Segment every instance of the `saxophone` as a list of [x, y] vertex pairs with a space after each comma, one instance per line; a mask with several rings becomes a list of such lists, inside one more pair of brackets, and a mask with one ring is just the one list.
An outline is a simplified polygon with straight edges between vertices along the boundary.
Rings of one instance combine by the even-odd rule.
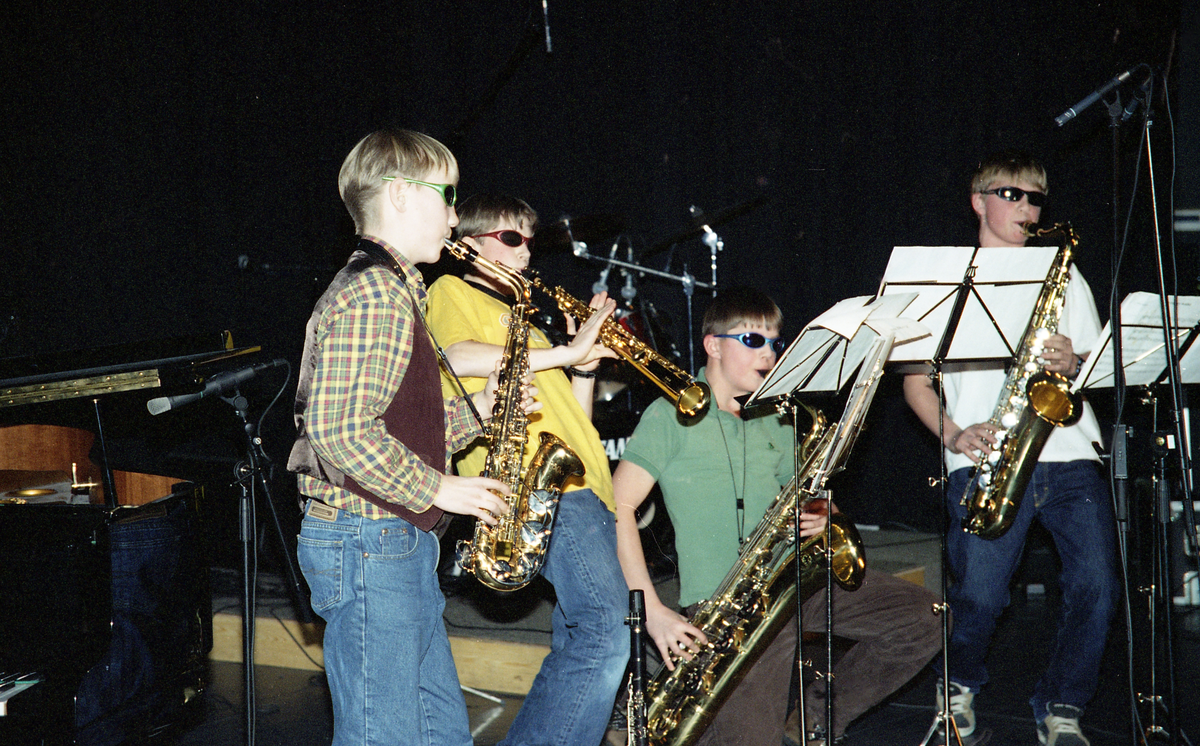
[[496, 590], [509, 591], [523, 587], [534, 579], [543, 566], [563, 483], [570, 477], [584, 475], [584, 466], [576, 454], [558, 436], [543, 432], [536, 452], [527, 467], [522, 468], [528, 437], [528, 417], [522, 406], [524, 380], [529, 371], [528, 352], [530, 297], [529, 285], [517, 271], [486, 259], [465, 243], [446, 240], [443, 245], [456, 257], [477, 264], [493, 273], [514, 292], [516, 299], [510, 318], [495, 400], [486, 436], [490, 442], [483, 475], [503, 481], [512, 492], [505, 500], [509, 508], [494, 527], [477, 520], [472, 541], [460, 541], [455, 551], [460, 567], [471, 572], [485, 585]]
[[[824, 533], [810, 537], [797, 548], [793, 520], [797, 501], [812, 512], [828, 501], [819, 476], [837, 437], [837, 428], [826, 425], [824, 415], [807, 407], [813, 422], [800, 447], [803, 468], [774, 500], [741, 550], [739, 558], [711, 598], [703, 602], [689, 622], [703, 631], [709, 642], [690, 660], [677, 660], [673, 672], [663, 666], [647, 688], [649, 742], [658, 746], [685, 746], [699, 739], [727, 698], [796, 610], [797, 575], [804, 600], [826, 584], [826, 556], [830, 557], [835, 581], [849, 591], [860, 586], [866, 565], [861, 539], [853, 523], [840, 513], [829, 516], [832, 550], [826, 553]], [[800, 562], [799, 574], [794, 563]]]
[[1063, 375], [1043, 370], [1038, 361], [1048, 337], [1056, 333], [1063, 309], [1073, 251], [1080, 240], [1069, 223], [1061, 223], [1047, 229], [1036, 229], [1036, 223], [1027, 223], [1024, 227], [1027, 236], [1059, 236], [1060, 247], [1044, 283], [1014, 362], [1007, 376], [995, 410], [988, 422], [997, 428], [997, 444], [986, 460], [973, 467], [961, 504], [968, 507], [962, 524], [964, 530], [986, 539], [999, 538], [1009, 529], [1031, 478], [1039, 456], [1053, 428], [1073, 425], [1082, 415], [1082, 397], [1070, 391], [1070, 382]]
[[[695, 417], [708, 407], [711, 396], [707, 385], [696, 381], [684, 371], [609, 318], [604, 321], [599, 336], [601, 343], [630, 363], [659, 387], [674, 403], [678, 412], [685, 417]], [[561, 311], [574, 317], [579, 323], [583, 323], [594, 313], [594, 309], [571, 296], [561, 287], [549, 288], [534, 274], [530, 281], [532, 285], [550, 296], [557, 304]]]

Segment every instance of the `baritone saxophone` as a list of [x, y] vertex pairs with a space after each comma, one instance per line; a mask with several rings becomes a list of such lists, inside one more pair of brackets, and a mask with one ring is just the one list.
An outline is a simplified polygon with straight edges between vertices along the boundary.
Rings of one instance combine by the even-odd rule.
[[854, 524], [841, 513], [830, 515], [831, 551], [826, 552], [824, 531], [796, 545], [794, 519], [797, 503], [806, 513], [828, 510], [828, 494], [815, 478], [834, 443], [837, 428], [826, 425], [823, 414], [806, 406], [812, 418], [812, 427], [801, 445], [802, 471], [775, 498], [742, 549], [738, 559], [712, 597], [703, 602], [688, 621], [702, 631], [709, 641], [689, 660], [677, 659], [673, 672], [663, 666], [647, 688], [647, 727], [650, 743], [659, 746], [690, 746], [701, 737], [722, 705], [786, 623], [793, 619], [797, 604], [797, 576], [801, 599], [806, 599], [825, 586], [827, 558], [831, 562], [834, 581], [847, 590], [856, 590], [861, 584], [866, 564], [862, 541]]
[[[703, 412], [709, 405], [711, 394], [708, 386], [702, 382], [698, 382], [668, 359], [638, 339], [611, 318], [604, 321], [598, 337], [601, 343], [632, 365], [661, 389], [674, 403], [678, 412], [685, 417], [693, 417]], [[596, 310], [572, 297], [561, 287], [549, 288], [535, 274], [530, 281], [532, 285], [550, 296], [556, 303], [561, 311], [572, 316], [582, 325]]]
[[654, 746], [691, 746], [702, 736], [720, 708], [785, 624], [793, 618], [798, 603], [825, 586], [827, 570], [839, 586], [851, 592], [861, 585], [866, 567], [863, 544], [854, 524], [841, 513], [828, 515], [829, 547], [825, 531], [796, 544], [794, 517], [797, 507], [808, 512], [828, 511], [827, 479], [839, 470], [856, 439], [881, 378], [895, 335], [889, 334], [875, 338], [863, 362], [839, 422], [829, 426], [821, 413], [802, 404], [813, 422], [797, 449], [798, 469], [791, 482], [771, 503], [725, 579], [710, 598], [702, 603], [690, 620], [709, 640], [690, 660], [677, 660], [673, 672], [663, 666], [648, 688], [648, 730]]
[[973, 467], [961, 502], [968, 510], [962, 524], [964, 530], [986, 539], [999, 538], [1008, 530], [1015, 518], [1041, 452], [1053, 429], [1076, 423], [1082, 414], [1082, 396], [1070, 391], [1070, 381], [1060, 374], [1045, 370], [1039, 361], [1046, 339], [1057, 332], [1063, 310], [1073, 253], [1080, 240], [1069, 223], [1060, 223], [1048, 229], [1037, 229], [1035, 223], [1026, 223], [1023, 230], [1031, 237], [1058, 237], [1060, 246], [1046, 279], [989, 423], [995, 427], [997, 444], [985, 460]]
[[487, 586], [496, 590], [509, 591], [522, 588], [534, 579], [544, 564], [559, 500], [565, 481], [573, 476], [583, 476], [585, 470], [581, 460], [561, 439], [551, 433], [541, 432], [538, 448], [527, 466], [523, 464], [528, 437], [528, 417], [522, 405], [524, 381], [529, 372], [528, 345], [531, 302], [529, 285], [517, 271], [486, 259], [465, 243], [446, 240], [443, 245], [456, 257], [476, 264], [490, 271], [512, 290], [516, 299], [510, 316], [492, 417], [487, 426], [488, 450], [483, 474], [505, 483], [512, 493], [505, 498], [507, 510], [493, 527], [477, 519], [472, 541], [460, 541], [455, 551], [459, 564]]

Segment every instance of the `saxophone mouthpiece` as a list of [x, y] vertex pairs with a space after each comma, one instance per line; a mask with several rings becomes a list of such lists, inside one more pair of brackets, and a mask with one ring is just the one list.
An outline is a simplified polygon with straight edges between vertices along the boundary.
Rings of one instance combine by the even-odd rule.
[[1036, 237], [1039, 235], [1038, 230], [1038, 222], [1026, 222], [1021, 224], [1021, 228], [1024, 234], [1029, 237]]

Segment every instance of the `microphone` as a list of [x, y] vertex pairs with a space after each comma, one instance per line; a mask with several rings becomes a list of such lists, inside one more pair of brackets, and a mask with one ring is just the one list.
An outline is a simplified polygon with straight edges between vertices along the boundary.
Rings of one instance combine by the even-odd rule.
[[1062, 126], [1130, 77], [1134, 71], [1145, 64], [1140, 63], [1121, 73], [1104, 84], [1073, 106], [1054, 119], [1056, 124]]
[[259, 373], [271, 368], [285, 366], [289, 363], [283, 359], [276, 359], [269, 362], [243, 368], [233, 371], [221, 372], [211, 377], [200, 392], [152, 399], [147, 402], [147, 408], [151, 415], [158, 415], [170, 410], [178, 408], [207, 397], [218, 396], [237, 388], [240, 384], [253, 378]]
[[592, 290], [593, 294], [597, 294], [601, 292], [607, 292], [608, 288], [607, 280], [613, 266], [611, 262], [616, 256], [620, 241], [619, 239], [611, 246], [609, 257], [610, 261], [601, 272], [598, 281], [593, 283]]
[[546, 52], [549, 54], [552, 53], [552, 49], [550, 29], [548, 14], [548, 0], [542, 0], [542, 6], [544, 23], [545, 41]]
[[689, 206], [689, 212], [695, 224], [702, 229], [704, 234], [700, 240], [712, 250], [718, 246], [720, 240], [718, 235], [712, 229], [702, 209], [695, 205]]
[[1136, 111], [1143, 98], [1146, 99], [1146, 105], [1149, 106], [1149, 98], [1150, 88], [1153, 77], [1153, 71], [1147, 75], [1146, 80], [1139, 85], [1138, 93], [1133, 94], [1129, 103], [1125, 108], [1121, 117], [1121, 122], [1126, 122], [1130, 120]]

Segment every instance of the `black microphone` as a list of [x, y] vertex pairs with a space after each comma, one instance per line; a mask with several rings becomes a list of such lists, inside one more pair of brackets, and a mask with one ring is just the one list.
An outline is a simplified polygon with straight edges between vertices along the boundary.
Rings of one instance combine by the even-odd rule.
[[218, 396], [237, 388], [240, 384], [253, 378], [259, 373], [274, 367], [287, 366], [287, 361], [283, 359], [276, 359], [269, 362], [243, 368], [238, 370], [222, 372], [211, 377], [200, 392], [152, 399], [147, 402], [147, 409], [154, 416], [170, 410], [178, 408], [207, 397]]
[[1135, 70], [1144, 65], [1144, 62], [1139, 64], [1119, 74], [1094, 91], [1055, 119], [1057, 125], [1062, 126], [1105, 95], [1114, 88], [1129, 78]]
[[1130, 120], [1136, 111], [1143, 98], [1145, 98], [1147, 107], [1149, 104], [1150, 86], [1154, 75], [1152, 70], [1147, 76], [1146, 80], [1139, 86], [1138, 93], [1133, 94], [1129, 103], [1125, 108], [1121, 117], [1121, 122], [1126, 122]]

